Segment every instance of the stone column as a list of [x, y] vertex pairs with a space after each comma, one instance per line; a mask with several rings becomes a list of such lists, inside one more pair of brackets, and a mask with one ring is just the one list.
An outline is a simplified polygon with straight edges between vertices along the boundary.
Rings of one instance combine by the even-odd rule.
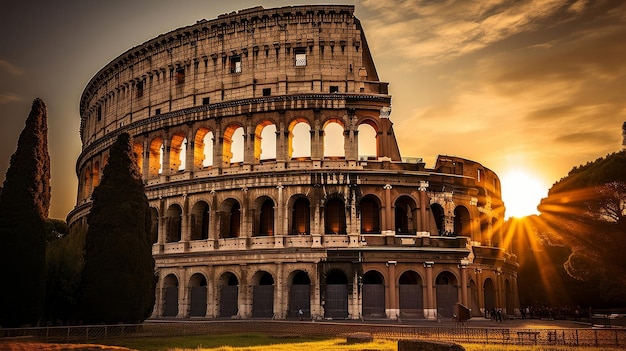
[[423, 232], [425, 231], [429, 231], [428, 223], [428, 219], [426, 209], [428, 205], [428, 198], [426, 192], [430, 184], [426, 181], [420, 181], [419, 191], [420, 207], [420, 224], [418, 230]]
[[427, 292], [426, 297], [427, 295], [426, 307], [424, 310], [424, 318], [433, 320], [437, 318], [437, 312], [434, 299], [435, 294], [434, 287], [433, 282], [434, 284], [433, 277], [433, 268], [434, 262], [424, 262], [424, 266], [426, 269], [426, 288]]
[[166, 180], [171, 173], [170, 166], [170, 144], [171, 142], [168, 135], [163, 141], [163, 164], [161, 165], [162, 169], [161, 177], [165, 176]]
[[468, 297], [467, 276], [467, 265], [463, 263], [462, 262], [460, 266], [461, 284], [461, 297], [462, 295], [461, 303], [465, 306], [469, 308], [468, 301]]
[[398, 304], [396, 298], [396, 288], [397, 290], [396, 281], [396, 276], [395, 269], [398, 261], [388, 261], [386, 265], [387, 265], [388, 269], [389, 293], [389, 304], [386, 310], [386, 314], [388, 319], [397, 319], [399, 315], [399, 309]]
[[477, 268], [474, 270], [476, 275], [476, 279], [478, 303], [480, 309], [483, 316], [485, 315], [486, 309], [484, 297], [483, 285], [482, 276], [482, 270], [481, 268]]
[[284, 187], [280, 183], [276, 188], [278, 191], [278, 202], [274, 208], [274, 244], [275, 248], [284, 248], [284, 237], [286, 234], [284, 216], [285, 215], [284, 206], [283, 191]]
[[283, 281], [284, 279], [284, 264], [281, 262], [277, 262], [276, 267], [276, 271], [277, 273], [275, 287], [274, 300], [273, 315], [274, 315], [281, 319], [285, 319], [287, 310], [286, 309], [286, 303], [284, 307], [283, 301], [285, 301], [285, 293], [287, 293], [286, 288]]
[[385, 191], [385, 196], [384, 217], [383, 215], [384, 221], [385, 226], [382, 233], [384, 235], [394, 235], [395, 231], [394, 226], [394, 219], [392, 206], [391, 199], [391, 191], [392, 187], [390, 184], [386, 184], [383, 188]]
[[361, 300], [362, 288], [359, 283], [360, 283], [358, 275], [356, 271], [353, 276], [352, 293], [352, 300], [349, 306], [349, 318], [354, 319], [362, 319], [361, 312], [360, 314], [361, 308]]

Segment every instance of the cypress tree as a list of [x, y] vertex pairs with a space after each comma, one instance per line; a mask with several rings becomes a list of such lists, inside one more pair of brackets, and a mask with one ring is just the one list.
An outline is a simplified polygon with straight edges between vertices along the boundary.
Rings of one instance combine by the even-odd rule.
[[147, 199], [139, 170], [135, 163], [129, 135], [124, 132], [110, 148], [109, 160], [103, 171], [103, 177], [99, 186], [95, 188], [92, 196], [93, 204], [87, 219], [88, 227], [85, 246], [84, 269], [82, 275], [80, 305], [83, 321], [90, 323], [134, 323], [144, 321], [151, 313], [155, 300], [154, 260], [152, 256], [150, 236], [151, 218]]
[[12, 155], [0, 197], [0, 274], [3, 282], [0, 291], [0, 324], [4, 327], [12, 327], [24, 325], [35, 325], [41, 316], [45, 292], [45, 246], [46, 224], [50, 202], [50, 162], [47, 143], [47, 109], [42, 99], [35, 99], [23, 130], [19, 137], [16, 152]]

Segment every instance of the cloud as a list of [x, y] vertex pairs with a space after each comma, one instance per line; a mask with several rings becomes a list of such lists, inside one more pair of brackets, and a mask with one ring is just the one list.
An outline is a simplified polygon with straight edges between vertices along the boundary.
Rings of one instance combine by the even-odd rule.
[[555, 138], [556, 142], [565, 144], [570, 145], [573, 143], [593, 144], [602, 145], [606, 144], [607, 140], [617, 139], [616, 134], [611, 132], [605, 131], [592, 131], [590, 132], [581, 132], [565, 134], [559, 136]]
[[0, 59], [0, 72], [6, 72], [10, 74], [10, 75], [19, 76], [23, 74], [22, 70], [7, 61]]
[[0, 105], [6, 104], [19, 101], [21, 100], [21, 97], [16, 94], [12, 93], [0, 93]]
[[466, 55], [518, 34], [534, 31], [549, 22], [552, 27], [559, 23], [571, 21], [578, 16], [583, 16], [585, 8], [591, 5], [581, 1], [574, 4], [567, 0], [495, 1], [487, 2], [479, 0], [470, 1], [388, 0], [365, 0], [362, 5], [374, 13], [380, 13], [369, 22], [366, 29], [373, 46], [396, 48], [394, 51], [406, 57], [419, 59], [419, 64], [436, 64]]

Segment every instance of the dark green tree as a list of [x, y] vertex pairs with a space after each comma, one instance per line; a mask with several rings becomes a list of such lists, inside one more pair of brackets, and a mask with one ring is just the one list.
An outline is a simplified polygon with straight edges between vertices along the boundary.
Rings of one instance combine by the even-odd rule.
[[151, 253], [151, 242], [150, 238], [151, 220], [150, 210], [139, 170], [135, 162], [129, 135], [125, 133], [120, 135], [115, 143], [111, 146], [108, 163], [103, 170], [103, 177], [99, 186], [95, 188], [92, 196], [93, 204], [87, 219], [88, 227], [85, 246], [84, 266], [81, 285], [80, 307], [83, 321], [90, 323], [132, 323], [144, 321], [151, 313], [155, 300], [154, 260]]
[[53, 230], [47, 234], [54, 239], [48, 242], [46, 249], [46, 296], [44, 312], [44, 319], [47, 323], [58, 324], [76, 324], [79, 319], [78, 300], [78, 294], [84, 262], [83, 254], [87, 229], [85, 224], [76, 223], [66, 235], [62, 230], [67, 229], [64, 221], [48, 223], [55, 225]]
[[626, 152], [622, 151], [572, 169], [568, 175], [555, 184], [550, 190], [547, 198], [543, 199], [538, 208], [541, 213], [533, 222], [535, 230], [535, 241], [541, 243], [540, 248], [546, 257], [551, 258], [565, 285], [563, 293], [569, 295], [570, 301], [604, 307], [626, 307], [626, 254], [626, 176]]
[[42, 99], [35, 99], [23, 130], [19, 137], [16, 152], [12, 155], [0, 198], [0, 273], [3, 283], [0, 289], [0, 325], [6, 327], [37, 324], [42, 312], [45, 293], [45, 247], [46, 225], [50, 202], [50, 161], [47, 142], [47, 109]]

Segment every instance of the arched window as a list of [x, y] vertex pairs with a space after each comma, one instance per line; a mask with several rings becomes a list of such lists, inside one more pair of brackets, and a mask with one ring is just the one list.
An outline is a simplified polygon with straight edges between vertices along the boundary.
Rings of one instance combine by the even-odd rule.
[[209, 206], [205, 201], [200, 201], [194, 205], [191, 211], [190, 220], [189, 226], [191, 231], [190, 240], [204, 240], [208, 239], [209, 235], [209, 221], [210, 215], [209, 210]]
[[345, 157], [344, 137], [343, 133], [344, 129], [342, 125], [336, 120], [332, 120], [327, 123], [324, 129], [324, 157], [336, 158]]
[[184, 134], [180, 133], [176, 133], [172, 138], [170, 148], [170, 165], [169, 165], [171, 172], [185, 171], [186, 160], [186, 156], [187, 140]]
[[166, 242], [178, 242], [181, 240], [182, 228], [182, 210], [180, 206], [175, 203], [168, 208], [167, 213], [167, 229]]
[[332, 198], [326, 203], [325, 210], [325, 234], [346, 234], [346, 227], [345, 206], [344, 201], [339, 198]]
[[358, 155], [360, 160], [376, 159], [378, 154], [377, 145], [377, 131], [370, 125], [365, 123], [358, 126]]
[[288, 157], [291, 159], [305, 158], [309, 158], [311, 154], [311, 150], [310, 143], [311, 139], [310, 132], [311, 128], [306, 120], [295, 120], [290, 126], [289, 142], [288, 149]]
[[207, 128], [199, 128], [194, 139], [194, 169], [201, 169], [205, 167], [213, 166], [213, 144], [214, 146], [213, 137], [213, 133]]
[[236, 238], [240, 236], [240, 224], [241, 220], [240, 205], [236, 200], [232, 199], [227, 199], [222, 206], [222, 214], [221, 223], [220, 238]]
[[377, 234], [381, 233], [380, 224], [380, 208], [379, 204], [377, 200], [374, 196], [370, 195], [365, 195], [362, 199], [360, 203], [361, 215], [361, 234]]
[[162, 138], [158, 137], [152, 140], [150, 144], [149, 151], [149, 176], [153, 177], [157, 176], [162, 173], [163, 155], [163, 142]]
[[402, 196], [396, 200], [395, 205], [395, 225], [397, 234], [415, 234], [418, 228], [417, 221], [418, 216], [416, 212], [417, 211], [417, 207], [414, 200], [407, 196]]
[[270, 199], [266, 199], [262, 204], [260, 209], [259, 218], [259, 236], [272, 236], [274, 233], [274, 202]]
[[276, 126], [269, 121], [263, 121], [262, 123], [258, 124], [255, 133], [255, 138], [254, 142], [255, 146], [255, 159], [258, 160], [276, 159]]
[[308, 199], [304, 197], [300, 197], [294, 202], [292, 214], [292, 221], [291, 234], [304, 235], [310, 234], [310, 203]]

